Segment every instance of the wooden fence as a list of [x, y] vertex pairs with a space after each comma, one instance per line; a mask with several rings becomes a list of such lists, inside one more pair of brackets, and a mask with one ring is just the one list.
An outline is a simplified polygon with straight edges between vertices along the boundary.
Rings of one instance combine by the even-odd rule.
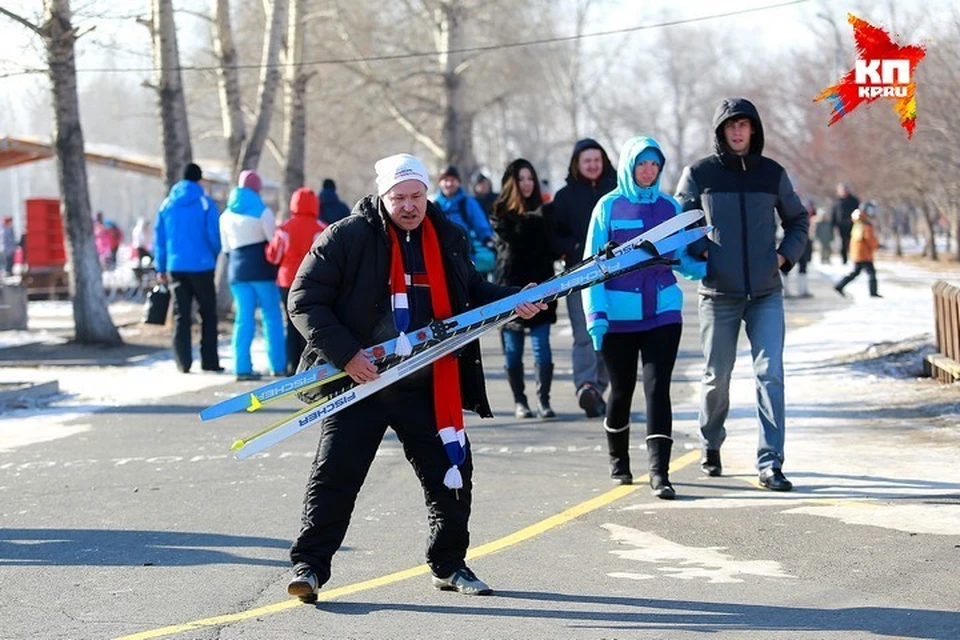
[[933, 285], [934, 301], [934, 312], [937, 353], [925, 356], [924, 369], [927, 375], [937, 378], [940, 382], [951, 383], [960, 380], [960, 288], [939, 280]]

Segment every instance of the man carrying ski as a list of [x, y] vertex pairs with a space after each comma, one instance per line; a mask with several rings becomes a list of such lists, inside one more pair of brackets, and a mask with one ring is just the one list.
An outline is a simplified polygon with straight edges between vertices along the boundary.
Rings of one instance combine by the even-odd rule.
[[[359, 201], [350, 217], [325, 231], [303, 262], [290, 290], [288, 306], [292, 323], [308, 341], [299, 370], [314, 366], [321, 359], [343, 370], [359, 385], [377, 380], [378, 372], [363, 348], [518, 291], [486, 282], [472, 267], [465, 233], [426, 198], [430, 185], [427, 170], [417, 158], [401, 153], [376, 162], [377, 193]], [[296, 570], [287, 592], [308, 603], [316, 600], [318, 589], [330, 579], [331, 560], [344, 538], [355, 501], [387, 427], [394, 428], [423, 486], [429, 512], [430, 534], [426, 555], [435, 588], [482, 596], [493, 591], [465, 565], [471, 500], [472, 459], [463, 426], [462, 409], [472, 410], [482, 417], [492, 417], [486, 395], [478, 342], [473, 342], [456, 354], [445, 357], [372, 396], [322, 420], [319, 445], [304, 499], [301, 530], [290, 552]], [[514, 311], [527, 320], [547, 306], [523, 302]]]

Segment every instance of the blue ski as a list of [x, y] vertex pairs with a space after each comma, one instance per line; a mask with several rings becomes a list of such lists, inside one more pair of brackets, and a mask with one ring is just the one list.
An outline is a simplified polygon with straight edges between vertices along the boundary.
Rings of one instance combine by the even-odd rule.
[[[644, 248], [633, 245], [632, 249], [617, 256], [598, 256], [592, 265], [476, 309], [482, 317], [471, 325], [461, 325], [447, 328], [448, 334], [438, 343], [416, 354], [383, 372], [377, 380], [363, 384], [354, 384], [333, 396], [327, 397], [247, 438], [239, 440], [231, 447], [237, 459], [245, 459], [358, 402], [471, 342], [491, 328], [504, 324], [514, 317], [513, 309], [520, 302], [546, 302], [606, 281], [643, 266], [659, 257]], [[678, 233], [654, 244], [658, 254], [666, 254], [686, 246], [709, 232], [710, 227], [699, 227]], [[536, 295], [532, 298], [520, 295], [525, 293]]]
[[[206, 408], [199, 413], [202, 420], [211, 420], [242, 411], [253, 412], [265, 405], [335, 380], [344, 377], [344, 373], [332, 364], [325, 363], [284, 379], [271, 382], [251, 391], [232, 397]], [[465, 312], [441, 322], [436, 322], [411, 332], [407, 335], [413, 350], [413, 355], [439, 341], [454, 327], [470, 326], [512, 308], [519, 302], [537, 299], [532, 293], [591, 266], [598, 256], [591, 256], [565, 272], [541, 284], [538, 288], [528, 289], [496, 303], [496, 313], [491, 313], [490, 305]], [[664, 238], [697, 222], [704, 216], [702, 210], [693, 210], [681, 214], [639, 235], [630, 241], [612, 249], [608, 258], [625, 254], [645, 242], [656, 243]], [[378, 368], [401, 357], [396, 354], [397, 342], [395, 338], [365, 349], [366, 354]]]

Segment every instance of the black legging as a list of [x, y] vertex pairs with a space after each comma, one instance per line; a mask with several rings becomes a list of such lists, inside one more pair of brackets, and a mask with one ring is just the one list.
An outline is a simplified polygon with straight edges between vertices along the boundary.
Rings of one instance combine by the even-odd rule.
[[626, 333], [608, 333], [603, 338], [602, 355], [609, 372], [611, 388], [606, 417], [608, 431], [619, 429], [629, 424], [633, 393], [636, 386], [638, 370], [638, 361], [642, 360], [643, 385], [646, 402], [647, 436], [654, 435], [672, 436], [672, 407], [670, 397], [670, 383], [679, 347], [682, 325], [674, 323], [646, 331]]
[[306, 341], [291, 322], [287, 306], [290, 288], [280, 288], [283, 311], [286, 322], [285, 348], [286, 352], [286, 375], [290, 376], [296, 373], [301, 357], [306, 347]]

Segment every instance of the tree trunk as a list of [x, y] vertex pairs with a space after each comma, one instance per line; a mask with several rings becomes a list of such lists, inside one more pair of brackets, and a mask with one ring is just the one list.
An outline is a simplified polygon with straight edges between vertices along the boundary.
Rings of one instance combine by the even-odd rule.
[[938, 253], [936, 245], [936, 228], [937, 214], [936, 210], [931, 211], [930, 203], [924, 202], [922, 206], [922, 211], [927, 233], [927, 246], [924, 255], [929, 257], [934, 262], [938, 261]]
[[279, 59], [287, 13], [288, 0], [273, 0], [270, 18], [267, 24], [264, 41], [256, 122], [243, 153], [240, 169], [257, 169], [265, 142], [268, 136], [275, 98], [281, 77]]
[[473, 154], [472, 135], [473, 116], [466, 108], [466, 93], [462, 78], [463, 69], [461, 65], [464, 57], [462, 53], [450, 53], [464, 49], [464, 32], [459, 8], [455, 0], [443, 0], [438, 9], [438, 29], [436, 37], [445, 94], [445, 103], [443, 133], [445, 150], [448, 163], [457, 165], [464, 180], [468, 181], [475, 170], [476, 162]]
[[305, 184], [306, 124], [306, 107], [305, 94], [310, 75], [302, 70], [301, 64], [303, 59], [304, 31], [303, 21], [305, 0], [291, 0], [287, 38], [287, 51], [285, 73], [285, 86], [284, 152], [285, 160], [282, 206], [286, 207], [294, 191]]
[[100, 266], [95, 248], [77, 89], [74, 45], [77, 33], [71, 24], [70, 0], [46, 0], [44, 23], [41, 29], [46, 47], [53, 93], [56, 157], [56, 163], [61, 201], [61, 215], [68, 240], [66, 248], [71, 268], [69, 279], [75, 327], [75, 340], [80, 343], [115, 345], [123, 343], [109, 314]]
[[960, 259], [960, 208], [952, 204], [953, 216], [952, 215], [954, 229], [955, 249], [955, 256], [958, 262]]
[[237, 167], [240, 161], [242, 148], [246, 138], [246, 133], [242, 109], [242, 103], [237, 64], [238, 58], [231, 25], [229, 0], [216, 0], [214, 35], [214, 45], [219, 64], [218, 73], [218, 83], [224, 139], [226, 140], [230, 167]]
[[164, 175], [168, 188], [181, 179], [184, 167], [193, 160], [186, 107], [180, 72], [180, 63], [172, 0], [153, 0], [152, 30], [154, 63], [157, 69], [157, 88], [159, 97], [164, 165]]

